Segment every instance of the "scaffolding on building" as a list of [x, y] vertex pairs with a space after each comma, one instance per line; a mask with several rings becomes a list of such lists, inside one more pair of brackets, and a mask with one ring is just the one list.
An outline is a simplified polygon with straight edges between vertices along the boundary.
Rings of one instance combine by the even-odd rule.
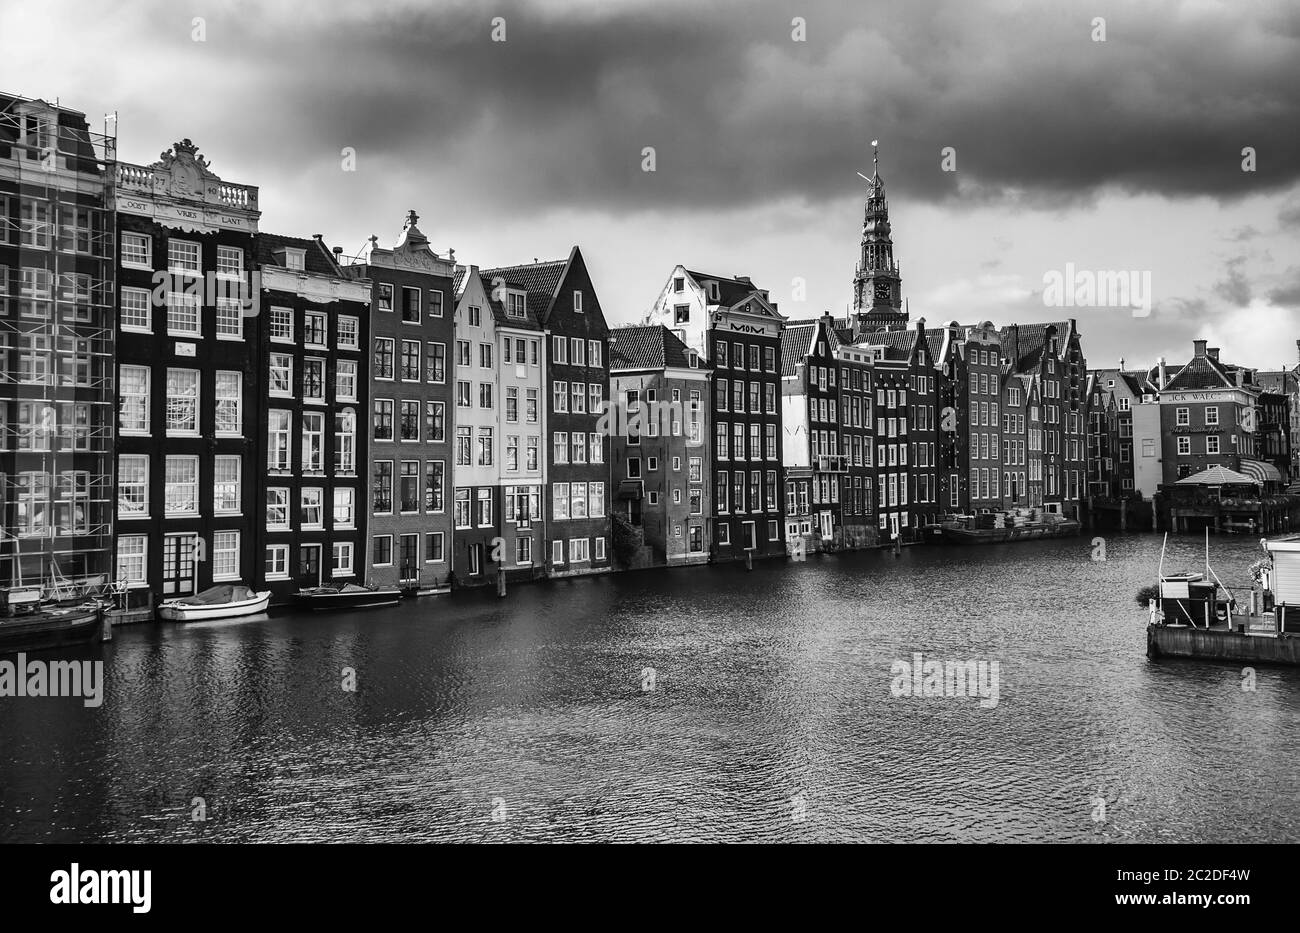
[[113, 206], [116, 153], [116, 136], [91, 132], [83, 114], [40, 101], [0, 95], [0, 339], [0, 591], [39, 588], [43, 600], [73, 599], [112, 592], [114, 553], [116, 395], [115, 380], [116, 239]]

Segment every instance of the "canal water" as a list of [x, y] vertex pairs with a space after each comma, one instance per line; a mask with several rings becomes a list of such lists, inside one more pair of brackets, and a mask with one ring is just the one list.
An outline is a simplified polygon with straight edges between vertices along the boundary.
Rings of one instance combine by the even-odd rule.
[[[1209, 842], [1300, 841], [1295, 761], [1300, 760], [1300, 670], [1259, 668], [1253, 687], [1239, 666], [1145, 659], [1144, 623], [1134, 593], [1155, 577], [1161, 539], [1146, 535], [1107, 537], [1103, 561], [1090, 538], [986, 547], [923, 547], [755, 564], [633, 573], [516, 587], [504, 601], [489, 593], [465, 593], [364, 613], [120, 627], [113, 642], [74, 655], [105, 661], [105, 699], [97, 710], [76, 699], [0, 698], [0, 841], [435, 841], [614, 840]], [[998, 705], [968, 697], [897, 696], [893, 664], [928, 659], [998, 661]], [[1226, 583], [1244, 582], [1259, 542], [1225, 536], [1211, 541], [1212, 563]], [[1199, 568], [1204, 546], [1197, 538], [1171, 538], [1167, 567]]]

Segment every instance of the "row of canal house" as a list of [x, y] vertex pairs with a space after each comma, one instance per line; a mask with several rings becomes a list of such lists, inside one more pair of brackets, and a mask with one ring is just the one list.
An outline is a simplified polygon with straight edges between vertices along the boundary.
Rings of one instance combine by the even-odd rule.
[[[1087, 484], [1086, 366], [1075, 321], [998, 327], [989, 322], [926, 329], [924, 320], [911, 322], [901, 300], [901, 270], [895, 261], [884, 182], [876, 172], [866, 201], [859, 258], [854, 271], [852, 307], [846, 317], [790, 321], [749, 277], [703, 273], [680, 265], [673, 269], [647, 315], [647, 327], [614, 331], [638, 351], [618, 360], [620, 396], [628, 406], [651, 398], [670, 365], [665, 361], [684, 349], [698, 358], [697, 379], [712, 380], [705, 415], [704, 474], [713, 476], [712, 511], [673, 513], [679, 504], [646, 465], [663, 463], [663, 439], [653, 455], [646, 452], [648, 437], [617, 431], [613, 478], [634, 545], [669, 561], [697, 559], [701, 549], [715, 559], [781, 553], [791, 546], [812, 549], [855, 547], [915, 535], [945, 514], [1036, 507], [1078, 517]], [[699, 546], [677, 552], [673, 539], [679, 525], [690, 538], [698, 527]]]
[[564, 260], [488, 270], [462, 266], [433, 250], [412, 211], [393, 249], [373, 241], [364, 257], [348, 260], [321, 239], [278, 236], [258, 229], [257, 188], [222, 181], [187, 140], [148, 166], [117, 164], [114, 209], [118, 230], [119, 315], [116, 322], [118, 395], [116, 578], [126, 582], [137, 602], [192, 593], [215, 583], [244, 581], [287, 602], [299, 587], [335, 582], [369, 582], [427, 591], [494, 581], [498, 568], [515, 577], [599, 572], [610, 568], [608, 439], [597, 426], [608, 395], [608, 328], [579, 250]]
[[1087, 483], [1082, 353], [1075, 324], [926, 327], [903, 310], [882, 181], [873, 178], [849, 315], [791, 322], [750, 278], [673, 268], [644, 325], [610, 331], [582, 256], [485, 270], [434, 250], [412, 211], [392, 249], [373, 238], [365, 256], [349, 260], [318, 237], [285, 237], [261, 230], [257, 187], [222, 180], [188, 140], [147, 166], [118, 162], [93, 148], [82, 117], [35, 101], [14, 101], [12, 127], [0, 123], [0, 249], [6, 364], [2, 405], [5, 528], [21, 553], [1, 556], [8, 581], [63, 575], [123, 581], [137, 604], [236, 580], [272, 590], [277, 603], [316, 583], [366, 581], [428, 592], [495, 580], [601, 572], [612, 568], [784, 554], [790, 548], [860, 547], [915, 533], [945, 513], [1043, 505], [1073, 512]]

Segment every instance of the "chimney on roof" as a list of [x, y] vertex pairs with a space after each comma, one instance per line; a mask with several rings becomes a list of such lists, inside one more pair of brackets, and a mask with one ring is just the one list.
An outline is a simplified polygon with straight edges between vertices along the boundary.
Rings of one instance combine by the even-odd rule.
[[1119, 360], [1119, 370], [1122, 372], [1125, 368], [1125, 360], [1122, 356]]
[[1207, 356], [1212, 360], [1217, 362], [1219, 359], [1220, 348], [1215, 347], [1213, 348], [1207, 348]]
[[1157, 389], [1163, 391], [1167, 382], [1166, 363], [1165, 358], [1161, 356], [1158, 362], [1158, 376]]
[[332, 249], [336, 264], [342, 266], [343, 252], [343, 248], [340, 246], [336, 246]]
[[1193, 341], [1194, 347], [1194, 357], [1200, 358], [1206, 356], [1207, 340], [1203, 339], [1198, 339]]
[[745, 275], [736, 275], [734, 277], [736, 281], [744, 283], [752, 286], [752, 280], [749, 276]]
[[319, 242], [323, 242], [323, 235], [318, 233], [312, 235], [314, 239]]

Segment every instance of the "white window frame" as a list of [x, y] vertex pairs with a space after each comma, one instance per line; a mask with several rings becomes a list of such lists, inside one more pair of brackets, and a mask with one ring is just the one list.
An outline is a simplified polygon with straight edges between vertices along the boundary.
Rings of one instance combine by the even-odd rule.
[[274, 554], [280, 555], [280, 559], [273, 561], [271, 566], [282, 565], [284, 570], [265, 570], [265, 580], [286, 580], [290, 579], [289, 570], [289, 544], [268, 544], [265, 549], [264, 562]]
[[[116, 581], [125, 583], [128, 588], [140, 588], [148, 586], [148, 553], [149, 535], [119, 535], [115, 550], [114, 573]], [[131, 559], [133, 566], [138, 560], [139, 568], [139, 575], [127, 577], [122, 574], [123, 555]], [[126, 553], [127, 547], [131, 549], [130, 553]]]
[[[120, 520], [146, 519], [150, 517], [150, 457], [146, 454], [118, 454], [118, 483], [116, 516]], [[130, 501], [123, 494], [123, 488], [128, 485], [142, 490], [142, 501], [140, 509], [125, 509], [122, 503]], [[143, 479], [125, 483], [124, 478], [126, 471], [123, 467], [127, 460], [137, 466], [143, 464]]]
[[[168, 272], [174, 275], [179, 274], [191, 276], [202, 276], [202, 248], [199, 242], [169, 237], [167, 243], [168, 256], [167, 261]], [[188, 265], [189, 259], [185, 260], [186, 264], [178, 264], [176, 260], [179, 253], [189, 254], [192, 249], [193, 265]], [[179, 251], [176, 247], [180, 247]]]
[[[290, 491], [289, 487], [281, 486], [268, 486], [266, 489], [264, 519], [265, 528], [269, 531], [290, 531], [292, 526]], [[281, 509], [283, 513], [283, 521], [272, 521], [272, 511], [273, 507], [278, 513]], [[278, 501], [273, 503], [272, 498]]]
[[[242, 278], [244, 273], [244, 263], [245, 255], [242, 248], [218, 244], [216, 251], [216, 275], [223, 278]], [[229, 262], [233, 258], [235, 262]]]
[[272, 343], [294, 344], [294, 313], [292, 308], [274, 306], [269, 309], [268, 324], [268, 330], [269, 338]]
[[[224, 529], [214, 531], [213, 536], [212, 556], [213, 582], [241, 579], [239, 555], [241, 548], [241, 534], [239, 530], [231, 530]], [[233, 569], [224, 573], [218, 571], [221, 555], [233, 555]], [[227, 541], [233, 538], [233, 542], [228, 543], [226, 547], [218, 546], [224, 536], [228, 536]]]
[[[166, 517], [187, 517], [199, 515], [201, 510], [199, 496], [200, 472], [198, 456], [178, 455], [166, 455], [164, 459], [164, 512]], [[193, 490], [191, 498], [192, 507], [184, 510], [172, 508], [170, 491], [173, 486], [192, 486]], [[170, 466], [184, 464], [192, 465], [193, 480], [187, 483], [173, 483], [170, 478]]]
[[[216, 455], [214, 459], [213, 488], [213, 509], [214, 515], [240, 515], [242, 510], [242, 457], [235, 455]], [[228, 466], [233, 463], [235, 467], [233, 480], [234, 488], [234, 507], [223, 507], [218, 491], [222, 484], [233, 482], [228, 479], [222, 480], [219, 468], [223, 465]]]
[[[119, 326], [124, 332], [152, 333], [152, 293], [147, 289], [125, 287], [121, 288], [121, 299], [119, 303]], [[129, 308], [134, 312], [143, 311], [143, 324], [128, 321], [128, 298], [142, 301], [142, 307]]]
[[119, 399], [123, 401], [127, 397], [123, 395], [122, 388], [126, 383], [124, 375], [127, 371], [135, 371], [144, 374], [144, 386], [142, 394], [129, 396], [133, 398], [143, 398], [143, 427], [119, 427], [119, 434], [127, 436], [149, 436], [151, 432], [151, 382], [152, 370], [147, 366], [142, 366], [122, 364], [119, 368]]
[[[121, 235], [120, 258], [121, 265], [128, 268], [141, 269], [152, 271], [152, 237], [147, 234], [131, 231], [124, 231]], [[129, 249], [132, 245], [142, 248], [143, 257], [139, 259], [133, 258], [141, 253], [141, 249]]]
[[359, 350], [359, 318], [351, 315], [340, 315], [337, 319], [337, 349]]
[[[243, 437], [242, 401], [243, 375], [240, 371], [219, 370], [215, 372], [214, 385], [214, 431], [216, 436]], [[222, 402], [234, 402], [235, 426], [222, 429], [220, 420], [215, 418], [215, 412], [219, 410]], [[233, 395], [222, 394], [228, 387], [223, 387], [222, 382], [229, 382], [233, 379], [235, 391]]]

